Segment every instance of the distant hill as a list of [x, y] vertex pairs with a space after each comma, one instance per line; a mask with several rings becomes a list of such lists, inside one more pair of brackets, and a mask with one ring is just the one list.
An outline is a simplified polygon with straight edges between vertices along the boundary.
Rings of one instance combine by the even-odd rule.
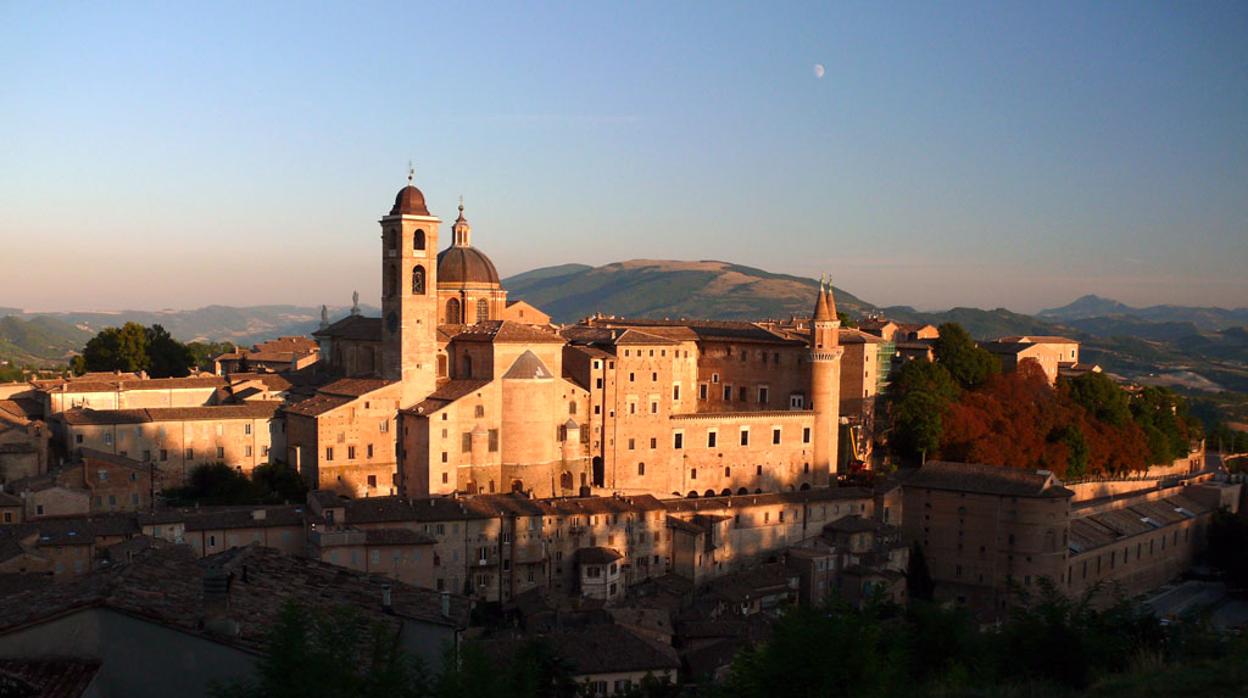
[[1041, 318], [1060, 321], [1070, 321], [1102, 317], [1118, 319], [1129, 319], [1160, 323], [1189, 323], [1201, 330], [1214, 331], [1231, 327], [1248, 325], [1248, 308], [1229, 309], [1216, 307], [1200, 307], [1169, 305], [1158, 305], [1141, 308], [1132, 307], [1114, 300], [1092, 295], [1085, 295], [1065, 306], [1040, 311], [1037, 315]]
[[48, 316], [36, 316], [29, 318], [11, 315], [0, 318], [0, 359], [19, 365], [35, 365], [39, 366], [63, 363], [67, 357], [81, 348], [91, 334], [63, 321]]
[[[664, 318], [747, 319], [774, 318], [810, 313], [818, 282], [812, 279], [773, 273], [751, 267], [718, 261], [683, 261], [638, 259], [595, 267], [572, 265], [541, 268], [503, 280], [511, 299], [522, 299], [541, 308], [559, 322], [572, 322], [597, 312], [633, 317]], [[874, 307], [842, 289], [835, 289], [838, 309], [858, 316]]]

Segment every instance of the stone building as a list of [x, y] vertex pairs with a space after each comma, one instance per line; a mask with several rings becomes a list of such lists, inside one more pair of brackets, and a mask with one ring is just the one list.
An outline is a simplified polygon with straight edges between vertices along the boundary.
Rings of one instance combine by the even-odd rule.
[[1144, 593], [1171, 580], [1188, 567], [1203, 545], [1208, 521], [1219, 501], [1237, 501], [1239, 496], [1222, 491], [1241, 487], [1201, 481], [1208, 473], [1189, 479], [1168, 479], [1105, 498], [1079, 500], [1049, 472], [959, 463], [930, 462], [904, 479], [903, 531], [907, 540], [922, 546], [938, 598], [966, 605], [987, 618], [1000, 617], [1020, 592], [1035, 591], [1042, 577], [1070, 594], [1079, 594], [1099, 583], [1116, 584], [1128, 595]]
[[38, 475], [46, 472], [49, 464], [49, 444], [51, 432], [40, 417], [42, 413], [36, 403], [28, 398], [0, 399], [0, 483]]
[[[431, 214], [419, 189], [408, 183], [381, 222], [382, 319], [353, 314], [314, 333], [325, 369], [345, 377], [287, 408], [286, 456], [314, 485], [361, 497], [397, 493], [411, 497], [454, 493], [487, 494], [518, 490], [538, 496], [568, 496], [588, 491], [685, 496], [825, 487], [837, 472], [842, 356], [834, 299], [821, 285], [807, 337], [796, 337], [752, 323], [676, 322], [595, 318], [555, 332], [547, 316], [528, 304], [509, 302], [492, 261], [472, 243], [472, 230], [461, 204], [450, 244], [438, 253], [440, 220]], [[857, 380], [854, 393], [871, 391]], [[381, 432], [387, 421], [398, 428]]]
[[214, 372], [218, 375], [227, 375], [253, 372], [278, 373], [299, 371], [311, 366], [319, 360], [319, 349], [315, 341], [307, 337], [284, 336], [255, 345], [250, 349], [238, 349], [232, 352], [227, 352], [213, 358]]
[[57, 415], [55, 419], [63, 431], [67, 448], [71, 450], [88, 449], [154, 464], [158, 489], [181, 484], [194, 466], [205, 463], [221, 462], [238, 468], [248, 474], [257, 466], [269, 462], [271, 447], [284, 441], [283, 425], [277, 413], [280, 402], [257, 401], [240, 404], [208, 406], [101, 409], [74, 407]]
[[1043, 370], [1050, 383], [1055, 383], [1060, 372], [1064, 369], [1071, 368], [1079, 365], [1079, 343], [1072, 339], [1054, 336], [1004, 336], [991, 342], [986, 342], [981, 345], [1000, 360], [1005, 371], [1013, 372], [1023, 360], [1034, 360]]

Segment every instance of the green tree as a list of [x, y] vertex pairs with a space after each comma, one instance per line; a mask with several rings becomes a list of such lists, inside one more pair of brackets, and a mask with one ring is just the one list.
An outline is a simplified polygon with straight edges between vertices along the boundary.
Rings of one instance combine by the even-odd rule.
[[1131, 418], [1128, 394], [1109, 377], [1101, 373], [1090, 372], [1070, 379], [1062, 378], [1060, 387], [1073, 403], [1082, 406], [1092, 417], [1118, 427], [1124, 426]]
[[158, 323], [146, 329], [146, 348], [148, 359], [148, 371], [152, 378], [183, 377], [189, 375], [190, 370], [195, 364], [194, 356], [187, 346], [176, 340]]
[[1195, 425], [1194, 420], [1190, 419], [1186, 400], [1167, 388], [1147, 386], [1130, 401], [1130, 410], [1133, 418], [1145, 433], [1149, 447], [1151, 463], [1168, 463], [1175, 459], [1187, 456]]
[[213, 359], [222, 354], [237, 351], [237, 346], [230, 342], [205, 342], [195, 341], [185, 345], [191, 353], [193, 364], [201, 370], [210, 371], [214, 370]]
[[939, 326], [939, 337], [934, 341], [933, 348], [937, 362], [944, 366], [962, 387], [972, 389], [984, 384], [990, 377], [1000, 372], [1000, 362], [986, 350], [978, 346], [968, 332], [960, 324], [949, 322]]
[[890, 376], [890, 384], [886, 395], [892, 427], [890, 448], [908, 462], [917, 462], [927, 455], [935, 453], [939, 446], [943, 429], [942, 416], [945, 410], [959, 395], [960, 389], [948, 370], [939, 364], [923, 361], [912, 361], [904, 364]]
[[147, 350], [148, 334], [143, 326], [134, 322], [127, 322], [120, 328], [111, 327], [103, 329], [94, 337], [88, 341], [81, 355], [82, 362], [75, 362], [74, 369], [80, 374], [89, 371], [114, 371], [135, 372], [145, 370], [149, 367], [150, 361]]
[[212, 694], [217, 698], [303, 698], [307, 696], [323, 696], [329, 698], [417, 698], [428, 695], [424, 668], [403, 652], [393, 629], [366, 620], [357, 609], [345, 606], [328, 609], [310, 609], [289, 601], [283, 606], [277, 622], [268, 635], [266, 653], [258, 660], [255, 677], [213, 687]]
[[283, 463], [264, 464], [255, 468], [250, 478], [237, 469], [220, 462], [199, 464], [192, 469], [183, 487], [166, 489], [164, 495], [169, 503], [176, 505], [251, 505], [301, 502], [306, 498], [307, 486], [303, 479], [293, 468]]

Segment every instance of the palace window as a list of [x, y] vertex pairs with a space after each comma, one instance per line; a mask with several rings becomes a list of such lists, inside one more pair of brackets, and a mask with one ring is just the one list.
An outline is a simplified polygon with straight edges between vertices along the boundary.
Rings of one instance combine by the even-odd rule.
[[489, 302], [485, 299], [480, 299], [477, 301], [476, 312], [476, 318], [477, 322], [483, 322], [489, 320]]
[[426, 249], [426, 237], [425, 233], [421, 228], [415, 231], [413, 243], [413, 249], [418, 251]]
[[452, 298], [447, 301], [446, 308], [446, 324], [461, 324], [462, 320], [460, 303], [458, 299]]

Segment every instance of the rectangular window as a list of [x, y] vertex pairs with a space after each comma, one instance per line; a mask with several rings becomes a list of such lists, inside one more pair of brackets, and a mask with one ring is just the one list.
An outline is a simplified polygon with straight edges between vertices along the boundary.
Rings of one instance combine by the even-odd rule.
[[635, 448], [635, 439], [629, 438], [627, 446], [628, 450], [634, 450]]
[[245, 435], [251, 435], [252, 433], [252, 425], [249, 423], [244, 425], [244, 431]]
[[448, 473], [444, 472], [443, 472], [441, 476], [442, 483], [444, 484], [448, 484], [449, 478]]
[[659, 403], [656, 401], [650, 403], [650, 410], [651, 414], [658, 414]]
[[769, 388], [764, 386], [765, 387], [759, 387], [758, 392], [758, 402], [761, 404], [767, 404], [769, 400]]
[[650, 441], [650, 449], [656, 449], [657, 447], [657, 438], [651, 436]]
[[491, 429], [488, 433], [488, 450], [491, 452], [497, 452], [499, 449], [499, 429]]
[[218, 446], [216, 450], [218, 460], [219, 459], [224, 459], [225, 453], [224, 447]]
[[326, 461], [333, 461], [334, 451], [333, 447], [326, 447]]
[[781, 436], [782, 430], [778, 427], [772, 429], [772, 441], [773, 445], [777, 445], [781, 444]]
[[377, 479], [376, 475], [368, 475], [367, 478], [368, 486], [374, 488], [377, 486]]
[[598, 377], [595, 381], [595, 385], [596, 389], [602, 389], [603, 387], [603, 379]]
[[185, 460], [192, 460], [194, 457], [194, 448], [185, 448]]
[[645, 464], [646, 463], [642, 462], [638, 464], [638, 476], [645, 476]]
[[674, 434], [674, 441], [673, 445], [674, 449], [683, 449], [683, 433], [678, 432]]
[[152, 452], [149, 450], [144, 450], [143, 453], [142, 460], [145, 462], [150, 461], [152, 457]]
[[356, 457], [356, 449], [354, 445], [349, 445], [347, 451], [347, 456], [349, 460], [354, 460]]
[[808, 427], [803, 427], [803, 443], [807, 444], [811, 442], [811, 429]]
[[697, 470], [698, 469], [695, 468], [691, 469], [690, 479], [696, 480], [697, 476]]
[[461, 452], [465, 453], [469, 453], [471, 450], [471, 432], [463, 432], [461, 438]]
[[599, 405], [595, 405], [594, 408], [594, 414], [596, 415], [600, 415], [601, 413], [601, 406]]
[[709, 431], [707, 435], [707, 448], [715, 448], [717, 444], [717, 432], [713, 431]]
[[366, 447], [366, 459], [372, 459], [374, 454], [374, 448], [372, 444], [368, 444]]
[[742, 428], [740, 434], [740, 446], [749, 446], [749, 435], [750, 433], [748, 428]]
[[748, 402], [748, 390], [745, 386], [741, 386], [738, 391], [738, 399], [743, 402]]
[[733, 393], [732, 386], [730, 385], [723, 385], [723, 401], [731, 401]]
[[168, 449], [160, 449], [160, 461], [168, 461]]
[[708, 385], [702, 382], [699, 386], [699, 399], [704, 401], [708, 399]]
[[672, 399], [675, 401], [680, 401], [680, 385], [676, 383], [673, 387], [673, 395]]
[[245, 457], [249, 458], [253, 456], [253, 447], [250, 445], [245, 445], [244, 449], [245, 453], [244, 452]]

